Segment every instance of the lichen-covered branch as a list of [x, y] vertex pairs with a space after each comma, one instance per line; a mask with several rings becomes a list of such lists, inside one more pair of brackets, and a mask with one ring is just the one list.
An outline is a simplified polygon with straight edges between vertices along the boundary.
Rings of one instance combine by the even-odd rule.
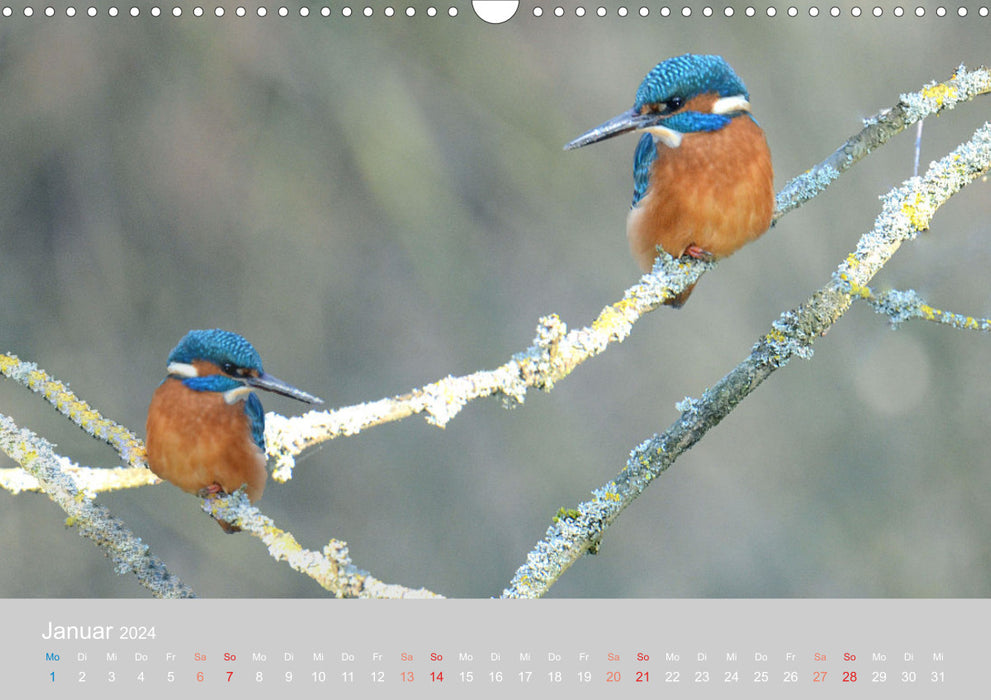
[[0, 354], [0, 374], [21, 384], [43, 397], [60, 412], [90, 435], [109, 444], [115, 449], [125, 462], [135, 467], [146, 467], [145, 449], [143, 442], [134, 433], [117, 423], [104, 417], [72, 392], [66, 384], [51, 377], [34, 363], [22, 361], [11, 353]]
[[966, 142], [938, 162], [932, 164], [924, 177], [910, 179], [885, 196], [881, 212], [872, 230], [862, 236], [855, 251], [842, 262], [828, 283], [797, 309], [784, 313], [741, 363], [698, 399], [687, 398], [677, 405], [682, 415], [663, 433], [652, 437], [635, 448], [618, 476], [592, 494], [594, 498], [560, 514], [517, 571], [502, 597], [541, 597], [581, 555], [596, 550], [606, 529], [647, 487], [777, 369], [785, 365], [793, 356], [811, 357], [813, 343], [841, 317], [859, 295], [855, 290], [864, 288], [902, 244], [927, 229], [935, 211], [955, 193], [991, 169], [991, 123], [986, 123]]
[[991, 94], [991, 71], [986, 66], [970, 71], [961, 65], [948, 81], [928, 84], [917, 92], [902, 95], [896, 105], [865, 121], [865, 126], [859, 133], [849, 139], [825, 160], [788, 182], [777, 196], [775, 220], [819, 194], [844, 172], [896, 135], [915, 123], [954, 107], [977, 96]]
[[0, 449], [37, 480], [44, 492], [67, 513], [66, 525], [77, 529], [80, 535], [93, 541], [111, 559], [118, 574], [133, 573], [141, 584], [159, 598], [194, 597], [193, 591], [167, 570], [163, 562], [149, 552], [149, 548], [120, 521], [109, 514], [106, 508], [93, 503], [92, 497], [75, 482], [67, 459], [56, 454], [49, 442], [29, 430], [20, 428], [7, 416], [0, 414]]
[[345, 542], [333, 540], [320, 552], [304, 549], [290, 532], [278, 528], [270, 518], [261, 514], [248, 500], [242, 491], [231, 495], [206, 499], [203, 503], [203, 510], [214, 517], [232, 523], [262, 540], [275, 560], [288, 562], [290, 567], [310, 577], [325, 589], [340, 598], [435, 598], [442, 597], [425, 589], [412, 589], [399, 585], [385, 583], [353, 565]]
[[289, 417], [266, 414], [266, 436], [270, 456], [275, 459], [274, 478], [281, 481], [290, 479], [295, 456], [309, 447], [340, 436], [352, 435], [370, 427], [424, 412], [429, 423], [443, 428], [470, 400], [498, 394], [511, 403], [522, 403], [529, 388], [548, 390], [585, 361], [601, 353], [613, 342], [620, 342], [628, 336], [637, 320], [699, 279], [714, 264], [691, 260], [677, 260], [666, 255], [656, 260], [654, 269], [626, 292], [623, 299], [604, 308], [589, 326], [571, 331], [557, 315], [541, 317], [533, 344], [498, 368], [459, 377], [450, 376], [403, 395], [330, 411], [312, 411], [301, 416]]
[[[65, 467], [65, 471], [72, 476], [81, 491], [88, 493], [96, 493], [126, 489], [155, 484], [161, 481], [148, 469], [141, 467], [127, 467], [105, 468], [72, 465]], [[24, 491], [43, 491], [42, 486], [38, 480], [30, 474], [19, 468], [2, 468], [0, 472], [0, 487], [14, 494]]]
[[918, 319], [946, 325], [961, 330], [974, 330], [987, 333], [991, 331], [991, 319], [968, 316], [936, 308], [930, 305], [914, 290], [888, 290], [880, 293], [865, 285], [856, 285], [846, 282], [846, 291], [869, 304], [877, 313], [887, 315], [892, 327], [897, 327], [906, 321]]
[[[109, 444], [131, 468], [108, 469], [74, 465], [65, 467], [81, 490], [90, 493], [117, 490], [161, 482], [147, 467], [143, 441], [127, 428], [103, 416], [75, 394], [66, 384], [52, 377], [33, 362], [26, 362], [9, 353], [0, 354], [0, 374], [22, 385], [44, 398], [62, 414], [90, 435]], [[0, 469], [0, 487], [16, 494], [22, 491], [43, 491], [42, 485], [35, 477], [20, 469]]]

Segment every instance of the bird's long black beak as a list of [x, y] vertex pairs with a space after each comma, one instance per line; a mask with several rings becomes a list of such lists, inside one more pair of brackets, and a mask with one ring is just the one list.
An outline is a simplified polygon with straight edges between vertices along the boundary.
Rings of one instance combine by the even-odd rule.
[[256, 377], [244, 377], [243, 381], [250, 386], [275, 393], [307, 403], [314, 404], [323, 404], [323, 400], [299, 389], [267, 373], [263, 373]]
[[622, 134], [656, 125], [662, 122], [668, 115], [657, 113], [641, 114], [633, 108], [603, 123], [568, 143], [564, 146], [564, 150], [572, 150]]

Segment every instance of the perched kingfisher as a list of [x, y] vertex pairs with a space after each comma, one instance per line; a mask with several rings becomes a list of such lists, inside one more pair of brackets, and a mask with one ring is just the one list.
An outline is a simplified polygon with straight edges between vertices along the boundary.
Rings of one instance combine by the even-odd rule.
[[[264, 430], [264, 410], [253, 389], [267, 390], [311, 404], [322, 404], [322, 400], [298, 389], [264, 372], [259, 354], [245, 338], [229, 330], [191, 330], [170, 353], [167, 367], [168, 375], [153, 394], [146, 424], [148, 465], [155, 474], [188, 492], [204, 497], [220, 493], [231, 493], [245, 485], [248, 499], [254, 503], [261, 498], [267, 477]], [[222, 520], [217, 521], [227, 533], [240, 529]]]
[[[721, 56], [686, 54], [663, 61], [650, 71], [638, 88], [633, 107], [565, 145], [567, 151], [634, 130], [642, 133], [634, 156], [634, 190], [632, 204], [627, 220], [627, 236], [633, 257], [645, 272], [651, 269], [659, 246], [675, 258], [685, 256], [709, 260], [728, 256], [769, 229], [775, 204], [771, 159], [764, 133], [750, 113], [749, 95], [745, 85]], [[679, 308], [689, 296], [694, 285], [666, 303]]]

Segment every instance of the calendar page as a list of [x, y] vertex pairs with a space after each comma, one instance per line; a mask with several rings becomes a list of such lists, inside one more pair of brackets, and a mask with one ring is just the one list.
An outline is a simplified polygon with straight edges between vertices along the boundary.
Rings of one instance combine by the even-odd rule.
[[0, 396], [0, 637], [4, 695], [91, 698], [178, 693], [199, 697], [571, 697], [802, 698], [830, 686], [877, 698], [978, 696], [991, 590], [988, 366], [991, 132], [988, 3], [553, 3], [482, 0], [444, 3], [0, 3]]

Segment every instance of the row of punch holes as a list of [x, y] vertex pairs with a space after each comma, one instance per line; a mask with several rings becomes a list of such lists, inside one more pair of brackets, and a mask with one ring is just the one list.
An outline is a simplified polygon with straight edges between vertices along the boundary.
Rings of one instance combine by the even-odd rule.
[[[707, 18], [723, 16], [728, 18], [739, 15], [751, 18], [763, 15], [772, 18], [778, 16], [779, 10], [773, 6], [762, 8], [747, 6], [740, 10], [727, 6], [719, 10], [706, 6], [696, 10], [686, 6], [674, 9], [664, 6], [653, 10], [644, 6], [631, 9], [621, 6], [611, 11], [601, 5], [590, 10], [580, 5], [573, 9], [556, 6], [546, 11], [540, 5], [531, 9], [531, 15], [538, 18], [546, 16], [561, 18], [571, 15], [575, 17], [607, 17], [611, 14], [621, 17], [637, 16], [645, 18], [655, 15], [666, 18], [679, 15], [685, 18], [700, 16]], [[421, 11], [409, 6], [399, 9], [389, 6], [377, 10], [369, 6], [358, 8], [344, 6], [333, 9], [325, 5], [314, 9], [302, 7], [297, 10], [279, 7], [272, 11], [264, 7], [250, 8], [236, 6], [229, 12], [239, 18], [251, 16], [266, 17], [270, 14], [285, 18], [291, 15], [329, 17], [336, 15], [346, 18], [383, 16], [389, 18], [400, 16], [412, 17], [422, 14], [432, 18], [445, 15], [452, 18], [459, 16], [459, 9], [453, 6], [440, 9], [430, 6]], [[102, 11], [92, 6], [80, 9], [70, 6], [63, 10], [66, 17], [96, 17], [102, 14], [111, 17], [127, 16], [138, 17], [145, 13], [155, 17], [165, 16], [181, 17], [188, 13], [197, 18], [212, 15], [223, 18], [229, 11], [219, 6], [209, 10], [197, 6], [187, 11], [177, 6], [165, 9], [154, 7], [144, 10], [134, 7], [122, 9], [112, 6]], [[880, 18], [888, 14], [897, 18], [913, 15], [921, 19], [931, 13], [922, 6], [906, 9], [899, 5], [889, 9], [876, 6], [865, 9], [855, 5], [846, 12], [853, 17], [871, 16]], [[813, 18], [827, 15], [834, 18], [842, 16], [844, 11], [836, 5], [823, 9], [813, 5], [804, 10], [788, 5], [782, 13], [790, 19], [805, 14]], [[969, 16], [968, 8], [961, 6], [953, 10], [939, 5], [930, 12], [940, 18], [955, 14], [961, 18]], [[46, 17], [53, 17], [61, 13], [49, 5], [38, 12]], [[13, 7], [0, 7], [0, 16], [8, 18], [15, 14]], [[978, 16], [986, 18], [991, 14], [988, 7], [983, 6], [974, 11]], [[22, 12], [25, 17], [33, 17], [36, 13], [33, 7], [24, 7]]]

